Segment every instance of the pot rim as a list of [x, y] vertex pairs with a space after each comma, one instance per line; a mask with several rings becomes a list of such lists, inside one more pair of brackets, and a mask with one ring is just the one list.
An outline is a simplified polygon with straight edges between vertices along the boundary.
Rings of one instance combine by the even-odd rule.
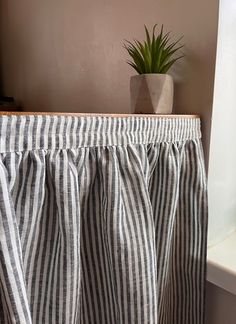
[[148, 76], [150, 75], [154, 76], [152, 75], [163, 76], [167, 76], [173, 78], [170, 74], [166, 73], [144, 73], [140, 74], [132, 75], [131, 78], [134, 77]]

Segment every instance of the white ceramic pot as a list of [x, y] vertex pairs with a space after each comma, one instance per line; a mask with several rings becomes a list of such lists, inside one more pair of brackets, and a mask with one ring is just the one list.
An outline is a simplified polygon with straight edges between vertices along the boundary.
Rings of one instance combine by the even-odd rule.
[[173, 99], [174, 89], [173, 80], [171, 76], [166, 74], [143, 74], [139, 75], [131, 76], [130, 82], [131, 108], [133, 113], [154, 114], [171, 114], [173, 107]]

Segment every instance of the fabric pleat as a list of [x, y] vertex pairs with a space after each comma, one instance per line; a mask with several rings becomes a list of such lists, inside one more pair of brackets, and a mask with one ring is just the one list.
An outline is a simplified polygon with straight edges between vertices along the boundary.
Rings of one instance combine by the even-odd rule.
[[19, 324], [204, 324], [204, 296], [206, 261], [207, 211], [206, 184], [199, 119], [190, 118], [108, 117], [0, 116], [0, 323]]

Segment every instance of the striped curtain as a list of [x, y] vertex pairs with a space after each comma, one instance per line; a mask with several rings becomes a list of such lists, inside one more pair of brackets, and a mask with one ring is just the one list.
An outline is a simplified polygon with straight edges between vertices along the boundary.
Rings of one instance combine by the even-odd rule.
[[204, 324], [204, 293], [207, 221], [206, 192], [206, 182], [201, 142], [200, 121], [193, 118], [109, 117], [35, 116], [0, 116], [0, 323], [37, 324]]

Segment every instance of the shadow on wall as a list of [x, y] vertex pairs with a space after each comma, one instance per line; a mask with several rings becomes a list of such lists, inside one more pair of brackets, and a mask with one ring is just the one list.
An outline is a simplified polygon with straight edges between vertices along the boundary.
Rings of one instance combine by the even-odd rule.
[[[213, 101], [214, 71], [215, 73], [215, 56], [211, 62], [207, 58], [208, 53], [216, 51], [215, 46], [215, 42], [211, 41], [207, 46], [205, 50], [206, 51], [205, 55], [200, 55], [195, 51], [186, 46], [185, 51], [185, 55], [184, 74], [181, 70], [183, 68], [177, 64], [173, 71], [175, 78], [175, 96], [174, 100], [175, 104], [175, 113], [194, 113], [199, 114], [202, 118], [203, 145], [205, 154], [206, 166], [208, 165], [209, 153], [208, 151], [211, 128], [211, 117]], [[186, 104], [186, 94], [188, 99], [188, 104]]]

